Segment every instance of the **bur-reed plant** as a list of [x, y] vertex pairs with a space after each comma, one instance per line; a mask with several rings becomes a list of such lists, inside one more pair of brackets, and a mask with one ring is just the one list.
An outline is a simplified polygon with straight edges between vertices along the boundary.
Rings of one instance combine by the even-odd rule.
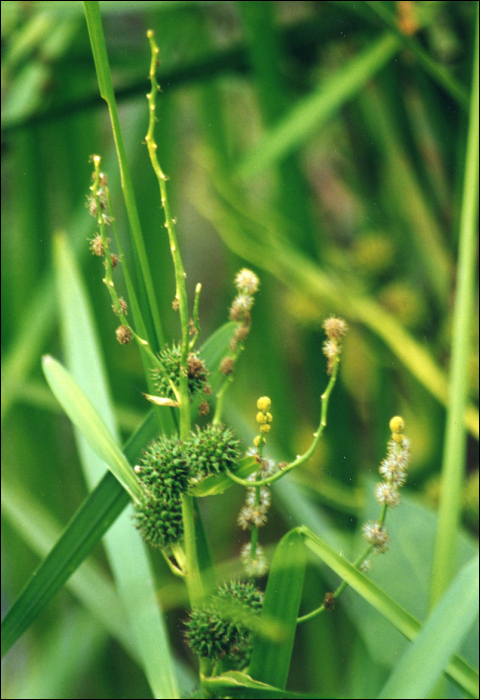
[[[390, 438], [379, 471], [382, 478], [373, 491], [380, 508], [377, 520], [366, 522], [362, 529], [367, 545], [352, 565], [304, 525], [294, 528], [281, 539], [272, 558], [267, 557], [259, 541], [272, 501], [271, 486], [303, 466], [313, 455], [326, 428], [329, 401], [341, 367], [342, 342], [349, 329], [343, 319], [333, 315], [324, 320], [327, 383], [320, 399], [319, 425], [306, 452], [289, 462], [279, 462], [269, 455], [269, 435], [275, 431], [275, 407], [268, 396], [261, 396], [253, 409], [259, 429], [247, 450], [243, 450], [233, 428], [224, 423], [224, 399], [235, 376], [236, 364], [247, 341], [254, 312], [254, 302], [261, 283], [257, 274], [244, 267], [235, 276], [236, 295], [230, 309], [229, 322], [197, 349], [201, 334], [201, 284], [197, 284], [194, 300], [188, 300], [182, 257], [176, 234], [176, 221], [170, 209], [166, 176], [158, 162], [154, 128], [158, 87], [155, 75], [158, 51], [152, 31], [148, 33], [152, 54], [150, 70], [151, 90], [147, 96], [150, 114], [146, 143], [158, 183], [175, 274], [172, 307], [179, 315], [180, 341], [163, 342], [160, 320], [151, 296], [148, 266], [140, 244], [137, 253], [146, 292], [137, 296], [116, 228], [106, 174], [102, 169], [99, 155], [92, 158], [94, 168], [88, 206], [99, 228], [90, 242], [91, 252], [104, 261], [104, 282], [119, 323], [114, 336], [121, 345], [137, 344], [145, 366], [145, 399], [153, 405], [152, 412], [124, 450], [120, 450], [108, 429], [74, 379], [50, 355], [44, 358], [44, 370], [51, 388], [79, 431], [119, 483], [108, 477], [99, 485], [58, 544], [68, 550], [67, 541], [74, 528], [83, 529], [94, 511], [98, 522], [95, 535], [90, 531], [90, 542], [72, 554], [72, 566], [76, 566], [102, 531], [106, 531], [128, 499], [133, 502], [134, 512], [127, 523], [163, 556], [173, 575], [186, 582], [190, 608], [182, 634], [199, 661], [198, 697], [304, 697], [285, 690], [297, 625], [333, 611], [342, 593], [349, 585], [412, 641], [417, 636], [410, 661], [422, 673], [421, 659], [437, 630], [446, 627], [452, 601], [471, 589], [474, 573], [471, 564], [456, 580], [425, 628], [366, 577], [375, 555], [386, 553], [391, 545], [386, 523], [388, 511], [400, 505], [399, 489], [406, 483], [411, 450], [402, 416], [389, 419]], [[245, 502], [238, 515], [238, 526], [250, 536], [239, 553], [243, 568], [237, 579], [219, 581], [196, 499], [219, 494], [236, 484], [245, 488]], [[165, 629], [160, 627], [161, 642], [149, 647], [136, 639], [138, 654], [156, 697], [180, 697]], [[337, 589], [319, 593], [319, 608], [299, 616], [307, 550], [315, 554], [343, 579]], [[444, 670], [466, 695], [475, 697], [478, 676], [459, 656], [450, 657], [454, 647], [447, 645], [429, 673], [434, 680]], [[100, 81], [109, 84], [97, 4], [86, 3], [89, 28]], [[23, 622], [17, 614], [17, 629], [7, 628], [5, 644], [9, 645], [42, 605], [30, 609], [23, 598]], [[91, 511], [103, 488], [120, 503]], [[117, 293], [117, 276], [124, 273], [129, 303]], [[128, 178], [123, 177], [131, 216], [136, 219]], [[397, 697], [408, 665], [390, 695], [384, 690], [381, 697]], [[163, 654], [161, 667], [153, 668], [151, 661], [155, 649]], [[124, 176], [129, 171], [122, 160], [120, 131], [115, 132]], [[470, 617], [464, 608], [457, 635]], [[113, 233], [118, 251], [114, 253], [109, 231]], [[321, 362], [311, 371], [323, 371]], [[145, 619], [137, 632], [149, 626]]]

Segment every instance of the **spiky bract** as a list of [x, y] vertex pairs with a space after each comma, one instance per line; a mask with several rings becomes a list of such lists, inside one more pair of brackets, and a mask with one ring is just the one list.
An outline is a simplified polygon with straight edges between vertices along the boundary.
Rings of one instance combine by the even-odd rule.
[[[236, 668], [242, 668], [249, 664], [252, 648], [252, 632], [241, 622], [242, 613], [246, 615], [259, 614], [263, 604], [263, 594], [255, 588], [254, 584], [250, 582], [230, 582], [217, 587], [207, 603], [201, 608], [194, 609], [190, 614], [190, 618], [186, 623], [187, 630], [186, 637], [187, 642], [194, 653], [201, 657], [217, 661], [225, 657], [234, 662]], [[240, 603], [241, 607], [235, 607], [233, 614], [227, 616], [224, 609], [222, 614], [222, 603]]]
[[235, 436], [232, 430], [222, 425], [208, 425], [201, 430], [197, 425], [197, 432], [192, 432], [189, 440], [184, 443], [185, 452], [192, 472], [201, 477], [221, 473], [234, 468], [238, 461], [240, 452], [239, 447], [240, 442]]

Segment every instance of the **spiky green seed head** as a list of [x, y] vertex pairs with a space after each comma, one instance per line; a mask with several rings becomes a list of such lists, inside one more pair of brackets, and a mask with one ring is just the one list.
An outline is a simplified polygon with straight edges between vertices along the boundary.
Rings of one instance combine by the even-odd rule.
[[164, 499], [159, 499], [146, 495], [139, 504], [135, 507], [135, 514], [136, 526], [139, 529], [144, 540], [154, 547], [168, 552], [173, 544], [180, 542], [183, 538], [184, 533], [182, 517], [182, 505], [180, 497], [172, 497]]
[[189, 465], [183, 449], [183, 443], [178, 439], [165, 436], [161, 436], [148, 446], [143, 455], [138, 473], [138, 477], [150, 496], [159, 500], [172, 497], [179, 500], [181, 494], [187, 491], [189, 479], [191, 475]]
[[184, 449], [191, 471], [202, 477], [214, 474], [218, 475], [228, 469], [233, 470], [238, 462], [240, 454], [239, 446], [240, 442], [235, 436], [232, 430], [222, 425], [208, 425], [202, 429], [197, 426], [197, 432], [192, 432], [190, 439], [184, 442]]
[[253, 636], [251, 632], [236, 615], [234, 620], [223, 614], [219, 608], [222, 601], [240, 603], [245, 615], [260, 614], [263, 603], [263, 594], [255, 588], [254, 584], [250, 582], [230, 582], [217, 587], [207, 603], [202, 607], [192, 611], [186, 625], [186, 640], [195, 655], [217, 661], [226, 657], [235, 664], [237, 668], [243, 668], [248, 665], [251, 656]]
[[[175, 399], [174, 393], [169, 380], [178, 387], [180, 380], [180, 372], [181, 348], [178, 344], [171, 347], [165, 346], [159, 354], [159, 356], [166, 373], [165, 375], [158, 367], [152, 370], [154, 384], [159, 396]], [[190, 353], [187, 360], [188, 382], [188, 388], [190, 399], [196, 394], [203, 392], [210, 393], [211, 391], [207, 381], [209, 373], [205, 364], [201, 358], [195, 353]]]

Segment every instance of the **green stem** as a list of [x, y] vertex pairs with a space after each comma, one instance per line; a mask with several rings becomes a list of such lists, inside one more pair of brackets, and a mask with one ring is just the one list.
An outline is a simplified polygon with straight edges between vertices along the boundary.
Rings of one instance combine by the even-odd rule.
[[431, 582], [431, 608], [435, 606], [446, 590], [456, 569], [457, 545], [462, 503], [462, 491], [465, 469], [466, 435], [463, 418], [468, 402], [469, 383], [468, 376], [475, 289], [477, 250], [478, 181], [479, 173], [479, 61], [478, 54], [479, 42], [478, 7], [477, 3], [476, 31], [470, 111], [460, 223], [460, 234], [452, 335], [451, 364], [449, 375], [449, 395], [442, 468], [441, 493], [438, 516], [438, 522]]
[[[320, 607], [305, 615], [297, 618], [297, 624], [311, 619], [324, 612], [325, 607], [322, 603]], [[361, 554], [353, 564], [354, 567], [358, 569], [368, 557], [372, 551], [374, 547], [373, 545], [369, 545], [362, 554]], [[347, 581], [343, 581], [334, 592], [333, 597], [337, 600], [346, 588], [348, 585]], [[378, 521], [382, 527], [384, 524], [388, 508], [387, 504], [384, 504]]]
[[[317, 432], [313, 434], [315, 439], [310, 447], [304, 455], [298, 457], [280, 471], [273, 475], [262, 480], [255, 482], [255, 486], [259, 486], [268, 485], [280, 479], [293, 469], [307, 461], [313, 454], [321, 438], [327, 423], [328, 402], [338, 374], [339, 358], [337, 357], [334, 362], [331, 377], [326, 389], [321, 398], [322, 404], [320, 422]], [[249, 488], [252, 488], [252, 482], [239, 478], [226, 469], [227, 476], [233, 481]]]
[[[189, 319], [188, 304], [185, 281], [186, 277], [176, 235], [175, 220], [171, 213], [166, 184], [167, 178], [160, 166], [156, 153], [157, 147], [154, 136], [156, 95], [160, 90], [155, 73], [159, 50], [155, 43], [153, 30], [149, 30], [146, 35], [149, 39], [152, 53], [149, 76], [151, 83], [151, 89], [147, 97], [149, 105], [149, 124], [146, 141], [151, 162], [159, 184], [161, 201], [165, 218], [165, 227], [168, 233], [171, 253], [174, 265], [176, 286], [176, 299], [178, 299], [182, 338], [178, 395], [180, 415], [180, 438], [184, 440], [189, 437], [191, 426], [191, 413], [188, 386]], [[193, 496], [186, 494], [182, 494], [182, 511], [185, 541], [186, 571], [186, 582], [192, 607], [198, 605], [205, 596], [205, 590], [200, 570], [198, 558]], [[198, 295], [200, 291], [197, 286], [196, 303], [198, 320]]]
[[194, 508], [193, 496], [186, 494], [182, 494], [182, 512], [184, 528], [186, 563], [186, 581], [190, 600], [192, 607], [198, 606], [205, 597], [206, 593], [198, 563], [197, 543], [195, 527]]
[[[255, 560], [257, 549], [259, 534], [259, 529], [257, 525], [252, 525], [251, 538], [250, 558], [252, 561]], [[256, 493], [255, 494], [255, 507], [258, 507], [260, 500], [260, 486], [258, 485], [260, 481], [258, 478], [260, 472], [257, 472], [257, 478], [255, 484]], [[258, 449], [258, 455], [261, 461], [262, 460], [265, 441], [263, 434], [258, 435], [260, 439]]]
[[168, 233], [172, 257], [174, 265], [176, 286], [176, 296], [178, 300], [181, 325], [182, 340], [180, 366], [179, 392], [180, 414], [180, 437], [184, 439], [189, 436], [191, 425], [190, 402], [188, 391], [188, 366], [187, 368], [189, 343], [188, 320], [188, 305], [185, 281], [186, 276], [178, 244], [175, 226], [176, 221], [172, 215], [166, 188], [167, 177], [160, 166], [156, 153], [157, 147], [154, 136], [156, 96], [160, 89], [155, 74], [159, 50], [155, 43], [153, 30], [149, 30], [146, 35], [149, 39], [152, 53], [149, 76], [151, 83], [151, 89], [147, 96], [149, 107], [149, 125], [147, 134], [145, 138], [152, 166], [158, 181], [162, 206], [165, 218], [165, 227]]
[[132, 249], [137, 270], [137, 279], [141, 304], [144, 311], [144, 319], [147, 326], [147, 338], [155, 351], [163, 344], [163, 333], [146, 251], [143, 238], [122, 136], [111, 75], [102, 25], [99, 2], [83, 2], [101, 96], [107, 102], [109, 110], [121, 174], [121, 181], [133, 242]]

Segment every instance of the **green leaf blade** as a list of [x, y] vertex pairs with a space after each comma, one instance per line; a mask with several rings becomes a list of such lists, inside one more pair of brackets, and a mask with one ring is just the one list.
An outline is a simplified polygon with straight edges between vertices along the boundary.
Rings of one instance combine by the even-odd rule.
[[335, 112], [358, 92], [371, 77], [383, 67], [399, 51], [400, 43], [397, 38], [388, 33], [383, 36], [329, 79], [312, 93], [294, 106], [290, 112], [275, 125], [252, 151], [248, 153], [238, 170], [240, 177], [248, 178], [260, 172], [284, 158], [300, 145], [332, 117]]
[[306, 562], [305, 550], [302, 535], [296, 530], [292, 530], [283, 537], [276, 549], [268, 580], [262, 615], [280, 623], [286, 632], [282, 643], [256, 636], [250, 666], [250, 675], [257, 680], [281, 689], [285, 688], [288, 675], [302, 593]]
[[105, 463], [129, 494], [133, 500], [138, 501], [142, 495], [141, 487], [124, 455], [117, 445], [115, 441], [102, 419], [67, 370], [57, 361], [52, 357], [47, 355], [42, 358], [42, 365], [45, 376], [53, 392], [69, 417], [95, 452]]
[[[367, 601], [391, 622], [406, 638], [412, 641], [422, 628], [421, 623], [399, 605], [380, 588], [340, 555], [323, 542], [306, 527], [302, 526], [297, 529], [305, 538], [305, 544]], [[445, 670], [446, 675], [470, 697], [478, 697], [478, 673], [461, 657], [454, 655]]]
[[[80, 565], [129, 502], [128, 494], [111, 472], [107, 471], [103, 478], [68, 523], [61, 537], [33, 574], [16, 600], [3, 618], [1, 630], [1, 652], [3, 656], [25, 631], [70, 576]], [[130, 439], [125, 447], [125, 453], [129, 460], [133, 461], [139, 457], [142, 447], [157, 433], [157, 423], [152, 410], [138, 430]]]
[[469, 630], [478, 614], [479, 604], [479, 578], [478, 567], [479, 559], [477, 555], [461, 570], [445, 595], [413, 642], [401, 658], [387, 682], [378, 696], [379, 699], [392, 698], [428, 698], [452, 654], [458, 649], [465, 635]]

